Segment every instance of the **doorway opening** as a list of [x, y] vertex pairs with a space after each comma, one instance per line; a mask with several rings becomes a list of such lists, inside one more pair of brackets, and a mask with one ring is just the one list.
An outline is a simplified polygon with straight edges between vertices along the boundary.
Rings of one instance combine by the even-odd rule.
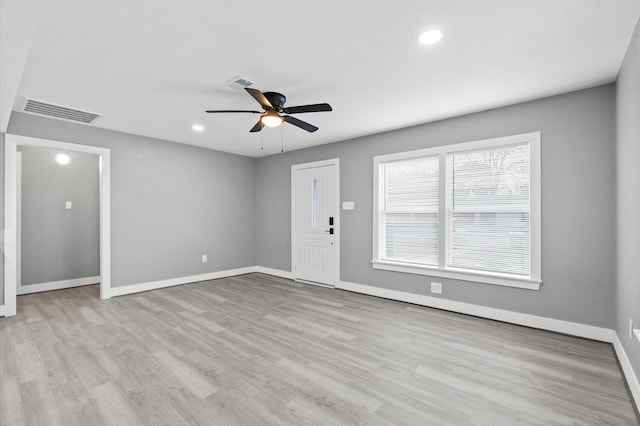
[[99, 283], [99, 159], [96, 154], [84, 153], [37, 147], [18, 145], [17, 223], [17, 295], [75, 287]]
[[110, 149], [61, 142], [8, 134], [5, 137], [5, 184], [4, 207], [5, 222], [4, 231], [4, 251], [5, 255], [4, 276], [4, 303], [0, 315], [9, 316], [16, 314], [17, 304], [17, 280], [19, 260], [18, 233], [19, 226], [18, 215], [18, 182], [19, 176], [18, 147], [33, 147], [46, 148], [72, 152], [93, 154], [98, 156], [99, 174], [99, 244], [100, 248], [99, 265], [100, 299], [110, 299], [111, 282], [110, 199]]

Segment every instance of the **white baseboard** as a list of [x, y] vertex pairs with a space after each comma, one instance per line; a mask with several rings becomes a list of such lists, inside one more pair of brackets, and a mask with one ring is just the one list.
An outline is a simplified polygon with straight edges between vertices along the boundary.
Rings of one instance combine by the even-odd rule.
[[6, 316], [5, 315], [5, 305], [0, 305], [0, 317]]
[[336, 288], [415, 304], [430, 307], [501, 321], [586, 338], [611, 343], [615, 334], [614, 330], [604, 328], [516, 312], [449, 300], [440, 298], [409, 293], [372, 286], [340, 281]]
[[621, 366], [628, 385], [631, 391], [632, 396], [635, 402], [636, 407], [640, 408], [640, 383], [637, 376], [634, 371], [630, 361], [624, 348], [617, 334], [614, 333], [613, 346]]
[[91, 277], [88, 277], [66, 280], [25, 285], [18, 286], [16, 290], [17, 295], [31, 294], [32, 293], [70, 288], [100, 283], [100, 276], [95, 276]]
[[136, 284], [118, 287], [112, 287], [109, 292], [109, 297], [119, 296], [158, 289], [184, 284], [196, 282], [216, 279], [245, 274], [256, 272], [256, 267], [254, 266], [235, 269], [190, 276], [164, 280]]
[[292, 272], [276, 269], [259, 266], [256, 266], [256, 268], [255, 272], [266, 274], [287, 279], [295, 279], [293, 274]]

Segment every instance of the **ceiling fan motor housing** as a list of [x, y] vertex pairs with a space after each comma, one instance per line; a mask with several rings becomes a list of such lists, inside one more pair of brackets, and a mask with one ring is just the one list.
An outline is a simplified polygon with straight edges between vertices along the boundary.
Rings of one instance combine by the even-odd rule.
[[267, 99], [274, 107], [275, 111], [282, 112], [284, 105], [286, 101], [286, 97], [280, 93], [274, 92], [263, 92], [263, 94]]

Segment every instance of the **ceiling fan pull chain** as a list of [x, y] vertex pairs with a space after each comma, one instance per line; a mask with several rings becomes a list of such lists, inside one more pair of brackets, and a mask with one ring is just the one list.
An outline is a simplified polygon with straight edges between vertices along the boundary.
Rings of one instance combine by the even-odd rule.
[[261, 151], [265, 150], [264, 149], [263, 136], [265, 135], [262, 133], [260, 133], [261, 139]]
[[284, 128], [282, 125], [281, 130], [281, 153], [285, 152], [284, 151]]

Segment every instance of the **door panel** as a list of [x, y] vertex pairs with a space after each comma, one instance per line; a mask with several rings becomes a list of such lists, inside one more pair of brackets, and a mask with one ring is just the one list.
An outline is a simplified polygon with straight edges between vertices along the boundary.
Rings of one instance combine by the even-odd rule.
[[335, 217], [335, 164], [295, 170], [293, 175], [294, 181], [294, 195], [293, 199], [294, 207], [294, 224], [293, 228], [294, 252], [294, 275], [296, 279], [331, 285], [335, 285], [335, 245], [336, 241], [335, 226], [330, 225], [331, 218]]

